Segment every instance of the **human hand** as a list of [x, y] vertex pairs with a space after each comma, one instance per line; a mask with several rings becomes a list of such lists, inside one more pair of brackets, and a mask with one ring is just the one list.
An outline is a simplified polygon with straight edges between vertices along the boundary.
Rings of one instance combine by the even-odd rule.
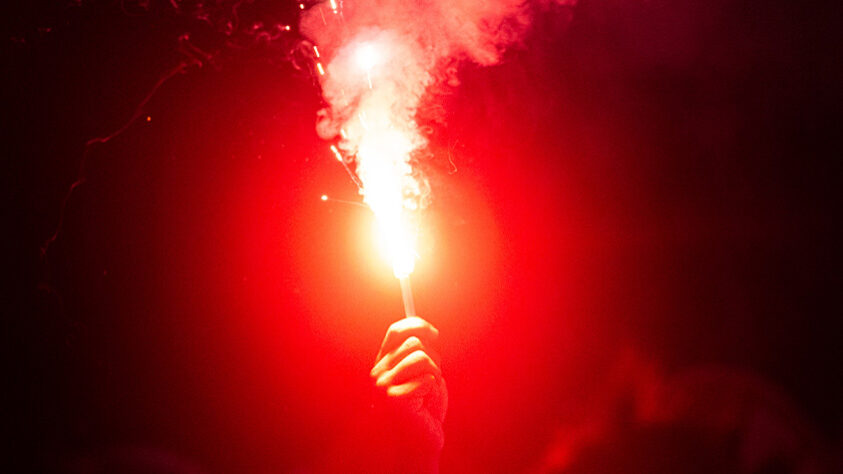
[[408, 317], [394, 323], [389, 327], [377, 357], [377, 361], [370, 373], [379, 399], [389, 411], [402, 424], [411, 437], [421, 442], [425, 451], [435, 453], [437, 459], [444, 443], [443, 424], [447, 408], [448, 399], [446, 385], [441, 373], [439, 355], [433, 350], [432, 345], [438, 337], [439, 331], [429, 323], [418, 317]]

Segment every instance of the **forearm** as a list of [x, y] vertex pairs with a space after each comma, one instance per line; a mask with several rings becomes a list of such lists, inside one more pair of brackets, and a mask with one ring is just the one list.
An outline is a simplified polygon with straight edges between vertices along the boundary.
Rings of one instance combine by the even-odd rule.
[[397, 473], [416, 473], [421, 474], [438, 473], [441, 454], [441, 443], [432, 442], [427, 431], [418, 428], [417, 420], [409, 420], [407, 414], [398, 413], [391, 407], [376, 404], [372, 409], [369, 437], [378, 472]]

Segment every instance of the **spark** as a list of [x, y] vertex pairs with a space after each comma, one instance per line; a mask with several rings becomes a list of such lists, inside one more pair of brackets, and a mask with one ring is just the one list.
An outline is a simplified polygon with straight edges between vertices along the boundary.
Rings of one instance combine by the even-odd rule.
[[320, 75], [324, 75], [325, 73], [324, 69], [321, 63], [322, 62], [317, 62], [316, 66]]
[[304, 3], [300, 3], [299, 6], [300, 9], [303, 10], [305, 9], [305, 7]]
[[362, 188], [362, 184], [359, 179], [352, 171], [349, 167], [338, 148], [334, 144], [329, 147], [334, 154], [338, 162], [340, 162], [351, 179], [355, 184], [359, 190], [363, 189]]
[[354, 201], [342, 199], [333, 198], [324, 194], [320, 196], [320, 200], [324, 202], [328, 202], [342, 204], [362, 208], [368, 211], [372, 210], [366, 205], [362, 203]]
[[320, 54], [317, 46], [315, 44], [313, 47], [313, 50], [315, 54], [316, 58], [320, 58]]
[[330, 148], [335, 155], [336, 159], [341, 162], [344, 162], [342, 155], [339, 151], [335, 145], [331, 145]]

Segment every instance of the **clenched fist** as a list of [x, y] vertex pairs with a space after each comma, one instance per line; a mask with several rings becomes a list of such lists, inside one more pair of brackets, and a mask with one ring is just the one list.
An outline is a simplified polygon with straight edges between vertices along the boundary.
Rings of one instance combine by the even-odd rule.
[[448, 401], [446, 385], [442, 376], [439, 357], [432, 347], [439, 334], [437, 329], [420, 317], [409, 317], [391, 324], [383, 341], [374, 366], [370, 374], [376, 390], [378, 401], [398, 423], [404, 436], [412, 440], [415, 449], [428, 458], [428, 466], [438, 466], [438, 459], [444, 442], [443, 425]]

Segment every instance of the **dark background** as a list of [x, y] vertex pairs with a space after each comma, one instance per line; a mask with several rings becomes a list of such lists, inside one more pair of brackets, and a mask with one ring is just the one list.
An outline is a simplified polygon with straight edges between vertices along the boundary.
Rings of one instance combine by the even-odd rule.
[[[371, 216], [356, 207], [319, 201], [321, 193], [357, 201], [356, 190], [313, 129], [321, 98], [309, 65], [297, 51], [297, 2], [243, 2], [231, 27], [233, 2], [185, 3], [178, 11], [168, 2], [36, 2], [4, 7], [4, 163], [8, 281], [3, 299], [7, 386], [4, 406], [16, 471], [105, 472], [256, 472], [307, 470], [341, 447], [368, 407], [368, 371], [387, 325], [402, 315], [399, 288], [370, 244]], [[837, 192], [841, 183], [839, 7], [790, 1], [647, 1], [583, 0], [572, 10], [556, 6], [538, 16], [523, 43], [511, 48], [497, 67], [460, 66], [460, 87], [442, 91], [427, 105], [432, 155], [425, 160], [435, 192], [414, 284], [419, 312], [440, 328], [444, 371], [451, 392], [442, 471], [512, 472], [536, 465], [557, 431], [605, 389], [605, 376], [630, 350], [668, 375], [699, 366], [723, 367], [759, 378], [783, 396], [825, 445], [841, 446], [840, 262]], [[159, 80], [176, 69], [141, 108], [136, 109]], [[91, 138], [108, 136], [130, 125], [105, 143], [85, 144]], [[69, 187], [80, 176], [85, 179], [64, 202]], [[289, 34], [273, 30], [275, 24], [293, 24]], [[58, 237], [42, 250], [61, 221]]]

